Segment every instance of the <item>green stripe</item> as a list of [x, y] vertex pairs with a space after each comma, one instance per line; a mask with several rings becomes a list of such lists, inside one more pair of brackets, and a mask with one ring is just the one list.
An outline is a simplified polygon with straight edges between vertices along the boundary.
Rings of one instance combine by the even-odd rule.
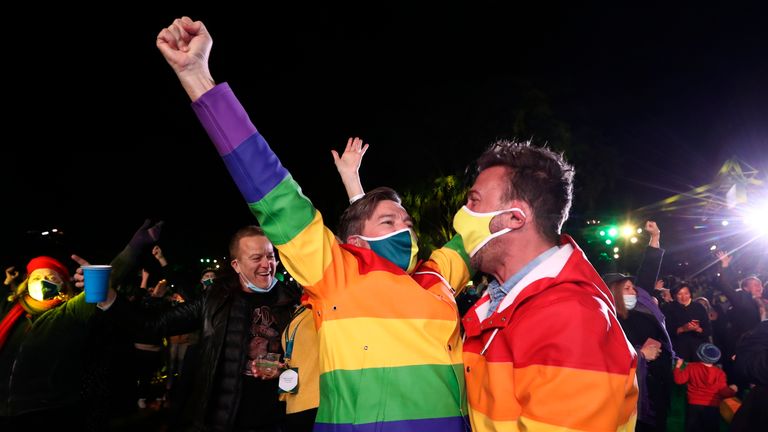
[[276, 245], [282, 245], [293, 239], [305, 228], [309, 225], [315, 216], [316, 210], [308, 198], [304, 196], [299, 185], [293, 179], [289, 174], [272, 190], [262, 199], [257, 202], [249, 204], [250, 209], [256, 217], [272, 243]]
[[322, 374], [320, 378], [320, 406], [316, 421], [324, 423], [352, 423], [356, 424], [376, 422], [449, 417], [463, 415], [466, 411], [463, 368], [461, 364], [455, 365], [422, 365], [386, 368], [373, 368], [357, 370], [338, 370]]
[[454, 237], [443, 246], [458, 253], [463, 260], [466, 266], [470, 272], [470, 276], [474, 273], [470, 265], [470, 258], [468, 254], [465, 250], [462, 238], [460, 234], [455, 234]]

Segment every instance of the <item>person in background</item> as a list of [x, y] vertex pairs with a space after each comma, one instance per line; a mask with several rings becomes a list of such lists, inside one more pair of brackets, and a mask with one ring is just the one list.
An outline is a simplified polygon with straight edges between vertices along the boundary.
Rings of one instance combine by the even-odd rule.
[[[282, 350], [279, 337], [289, 322], [300, 295], [275, 278], [277, 257], [272, 244], [259, 226], [244, 226], [232, 236], [229, 245], [232, 273], [217, 277], [201, 298], [183, 302], [154, 316], [146, 317], [141, 324], [147, 333], [164, 336], [202, 331], [195, 355], [193, 368], [184, 368], [184, 381], [189, 383], [189, 389], [172, 420], [171, 429], [236, 431], [251, 430], [266, 432], [280, 432], [285, 414], [285, 406], [278, 398], [278, 363]], [[273, 367], [259, 367], [264, 363], [270, 363]]]
[[682, 281], [673, 294], [676, 300], [665, 310], [667, 321], [668, 330], [674, 349], [678, 356], [687, 361], [695, 361], [697, 348], [703, 343], [708, 342], [711, 335], [711, 326], [707, 312], [701, 304], [692, 301], [690, 283]]
[[[112, 262], [112, 270], [107, 300], [99, 303], [86, 303], [84, 293], [71, 282], [69, 269], [60, 261], [52, 257], [42, 256], [31, 259], [26, 266], [27, 276], [13, 292], [0, 294], [0, 371], [4, 371], [6, 377], [0, 381], [0, 430], [56, 430], [60, 429], [79, 430], [85, 428], [92, 410], [83, 395], [92, 389], [83, 389], [84, 378], [88, 373], [86, 366], [91, 360], [85, 356], [93, 347], [89, 347], [89, 327], [94, 321], [122, 310], [116, 303], [117, 295], [114, 287], [136, 268], [138, 256], [158, 238], [162, 223], [152, 225], [148, 219], [134, 235], [126, 247]], [[71, 259], [84, 266], [86, 261], [73, 254]]]
[[644, 230], [650, 234], [650, 240], [638, 270], [638, 276], [636, 280], [630, 276], [619, 273], [610, 273], [603, 275], [603, 279], [612, 292], [620, 324], [630, 342], [639, 354], [637, 374], [639, 389], [637, 431], [665, 431], [670, 403], [671, 386], [673, 381], [672, 373], [674, 354], [672, 344], [666, 330], [664, 316], [652, 294], [658, 291], [650, 286], [656, 283], [664, 251], [660, 247], [660, 230], [654, 221], [647, 221]]
[[739, 378], [735, 381], [747, 383], [747, 390], [741, 406], [736, 412], [731, 423], [731, 432], [749, 432], [758, 430], [768, 424], [768, 372], [768, 320], [762, 322], [743, 336], [735, 349], [733, 373]]
[[673, 373], [676, 384], [687, 384], [687, 404], [685, 426], [686, 432], [715, 432], [719, 431], [720, 415], [719, 406], [722, 399], [734, 396], [737, 389], [735, 385], [728, 385], [726, 375], [722, 370], [714, 365], [720, 360], [721, 352], [716, 346], [710, 343], [703, 343], [696, 349], [696, 355], [699, 361], [689, 363], [679, 357]]

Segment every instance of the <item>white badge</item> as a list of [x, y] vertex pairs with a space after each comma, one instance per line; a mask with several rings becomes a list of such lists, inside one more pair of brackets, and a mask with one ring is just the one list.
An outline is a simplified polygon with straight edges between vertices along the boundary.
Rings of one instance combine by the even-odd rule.
[[298, 385], [298, 372], [294, 369], [287, 369], [281, 373], [279, 377], [279, 381], [278, 385], [280, 390], [284, 392], [292, 392]]

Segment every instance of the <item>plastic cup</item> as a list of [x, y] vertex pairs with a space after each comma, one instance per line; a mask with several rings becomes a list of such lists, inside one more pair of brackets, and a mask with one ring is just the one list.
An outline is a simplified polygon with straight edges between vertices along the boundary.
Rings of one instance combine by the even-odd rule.
[[266, 353], [264, 354], [260, 354], [253, 360], [252, 373], [256, 376], [269, 376], [273, 375], [279, 366], [280, 353]]
[[108, 292], [109, 282], [112, 266], [110, 265], [89, 265], [87, 266], [83, 266], [85, 301], [88, 303], [96, 303], [106, 301]]

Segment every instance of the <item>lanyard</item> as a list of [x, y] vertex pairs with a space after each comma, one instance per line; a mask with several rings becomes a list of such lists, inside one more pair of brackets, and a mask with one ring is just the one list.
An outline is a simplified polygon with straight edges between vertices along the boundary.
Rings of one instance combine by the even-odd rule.
[[[302, 319], [298, 321], [291, 334], [290, 339], [288, 336], [288, 328], [285, 333], [285, 353], [284, 357], [287, 361], [291, 358], [293, 347], [294, 342], [298, 328], [301, 323], [307, 316], [306, 314]], [[294, 319], [306, 310], [305, 306], [301, 306], [294, 314]], [[290, 323], [289, 326], [290, 329]]]

